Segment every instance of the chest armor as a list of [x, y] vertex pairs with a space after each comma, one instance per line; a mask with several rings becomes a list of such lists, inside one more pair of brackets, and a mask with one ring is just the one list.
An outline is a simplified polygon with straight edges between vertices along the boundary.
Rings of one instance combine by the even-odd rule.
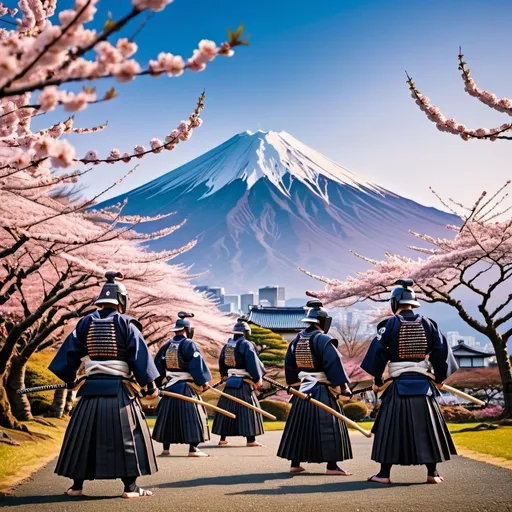
[[296, 364], [299, 369], [315, 369], [315, 363], [312, 352], [310, 342], [311, 338], [300, 335], [298, 340], [295, 346], [295, 354]]
[[92, 317], [89, 327], [86, 340], [87, 353], [91, 359], [100, 358], [119, 360], [124, 360], [125, 352], [116, 333], [114, 317], [100, 318]]
[[237, 345], [237, 341], [233, 340], [229, 340], [227, 344], [224, 353], [224, 361], [225, 365], [229, 368], [237, 368], [237, 363], [235, 353]]
[[185, 364], [180, 354], [179, 349], [179, 343], [170, 342], [169, 346], [167, 349], [165, 356], [165, 364], [167, 370], [185, 370]]
[[427, 354], [427, 338], [421, 317], [413, 321], [401, 321], [398, 338], [398, 359], [402, 360], [413, 359], [424, 359]]

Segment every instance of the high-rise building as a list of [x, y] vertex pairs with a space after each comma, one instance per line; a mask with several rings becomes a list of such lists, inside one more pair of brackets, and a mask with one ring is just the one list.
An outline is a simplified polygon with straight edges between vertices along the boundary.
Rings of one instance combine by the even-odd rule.
[[265, 300], [269, 302], [272, 307], [284, 307], [285, 303], [285, 288], [280, 286], [267, 286], [259, 289], [259, 301]]
[[227, 303], [218, 305], [218, 308], [221, 312], [226, 313], [238, 313], [238, 310], [235, 310], [235, 308], [234, 304], [230, 302], [231, 303]]
[[233, 306], [233, 312], [239, 312], [240, 310], [240, 296], [238, 295], [224, 295], [224, 298], [223, 303], [226, 304], [232, 304]]
[[251, 291], [249, 292], [241, 295], [240, 297], [241, 305], [240, 303], [240, 308], [243, 313], [248, 313], [251, 305], [257, 305], [257, 298], [255, 293]]

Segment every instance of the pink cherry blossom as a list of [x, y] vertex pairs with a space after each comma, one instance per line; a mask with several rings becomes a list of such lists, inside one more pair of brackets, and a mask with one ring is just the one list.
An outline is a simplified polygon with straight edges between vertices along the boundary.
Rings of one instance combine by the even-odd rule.
[[161, 140], [157, 138], [153, 138], [150, 142], [150, 146], [154, 153], [160, 153], [162, 150], [163, 152], [163, 144]]
[[174, 0], [132, 0], [132, 3], [135, 9], [141, 10], [148, 9], [152, 10], [156, 12], [161, 11], [169, 4]]
[[66, 167], [70, 166], [73, 162], [75, 157], [75, 150], [73, 146], [66, 141], [56, 141], [55, 145], [51, 149], [50, 156], [51, 154], [51, 164], [55, 167]]
[[218, 53], [218, 49], [214, 41], [204, 39], [199, 42], [199, 52], [206, 61], [210, 61], [214, 59]]
[[146, 152], [146, 148], [142, 145], [136, 145], [134, 149], [135, 156], [138, 158], [142, 158], [144, 155], [142, 154]]
[[185, 67], [184, 59], [180, 56], [176, 56], [170, 53], [161, 52], [158, 56], [157, 65], [158, 66], [153, 69], [166, 72], [168, 76], [172, 76], [176, 77], [182, 75]]
[[122, 38], [117, 41], [116, 47], [119, 51], [123, 57], [128, 58], [136, 53], [138, 48], [136, 43], [126, 38]]
[[36, 160], [48, 157], [51, 153], [52, 149], [55, 144], [55, 139], [47, 136], [45, 138], [44, 136], [39, 138], [33, 143], [31, 147], [35, 151], [34, 156]]
[[118, 65], [113, 74], [117, 81], [121, 83], [125, 83], [133, 80], [137, 74], [141, 73], [141, 68], [139, 64], [134, 60], [128, 60]]
[[99, 159], [99, 155], [97, 151], [95, 150], [89, 150], [86, 154], [84, 158], [85, 160], [92, 161], [97, 160]]

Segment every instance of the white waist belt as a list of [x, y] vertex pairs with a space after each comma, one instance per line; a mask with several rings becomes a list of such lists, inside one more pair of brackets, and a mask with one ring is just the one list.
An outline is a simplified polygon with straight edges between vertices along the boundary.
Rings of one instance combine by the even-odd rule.
[[412, 372], [422, 374], [428, 377], [429, 373], [429, 365], [426, 359], [422, 361], [418, 362], [402, 361], [404, 362], [389, 362], [389, 371], [390, 377], [395, 378], [406, 372]]
[[244, 369], [240, 369], [232, 368], [228, 370], [228, 377], [233, 377], [248, 378], [252, 379], [252, 378], [251, 374]]
[[125, 361], [111, 360], [101, 361], [86, 359], [85, 362], [85, 370], [86, 376], [98, 375], [100, 374], [116, 376], [124, 378], [130, 378], [132, 375], [129, 366]]
[[329, 380], [324, 372], [299, 372], [299, 378], [301, 381], [301, 385], [299, 390], [304, 393], [308, 392], [318, 383], [326, 384], [330, 384]]
[[166, 383], [166, 387], [169, 387], [175, 384], [180, 381], [187, 381], [191, 380], [192, 381], [194, 380], [191, 374], [187, 372], [175, 371], [168, 371], [167, 370], [166, 375], [168, 382]]

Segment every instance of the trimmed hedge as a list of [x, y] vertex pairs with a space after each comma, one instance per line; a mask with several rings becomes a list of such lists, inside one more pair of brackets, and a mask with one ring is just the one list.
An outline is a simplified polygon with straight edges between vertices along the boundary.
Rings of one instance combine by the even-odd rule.
[[360, 421], [368, 416], [369, 410], [367, 406], [363, 402], [357, 401], [351, 401], [343, 404], [343, 414], [347, 416], [350, 419], [354, 421]]
[[[285, 357], [288, 347], [288, 342], [281, 336], [268, 329], [260, 327], [254, 324], [251, 324], [251, 335], [247, 338], [256, 346], [260, 358], [263, 363], [272, 366], [276, 366], [283, 367]], [[261, 353], [259, 347], [263, 347], [265, 345], [268, 347], [261, 350]]]
[[471, 422], [475, 420], [474, 414], [463, 406], [441, 406], [441, 410], [446, 422], [460, 423]]
[[291, 408], [291, 404], [286, 402], [275, 401], [269, 400], [264, 400], [260, 402], [261, 408], [267, 412], [276, 416], [277, 421], [286, 421], [288, 417]]

